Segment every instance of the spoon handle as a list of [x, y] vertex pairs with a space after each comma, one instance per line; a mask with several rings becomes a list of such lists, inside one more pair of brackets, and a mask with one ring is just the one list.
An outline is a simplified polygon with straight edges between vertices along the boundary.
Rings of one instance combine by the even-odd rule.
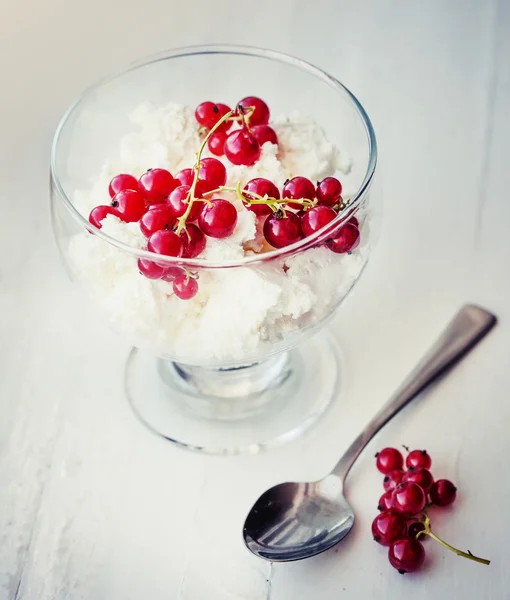
[[404, 407], [449, 369], [462, 359], [493, 327], [497, 321], [496, 317], [487, 311], [475, 305], [467, 305], [459, 311], [438, 340], [396, 392], [368, 424], [362, 432], [354, 441], [334, 468], [333, 473], [344, 480], [361, 452], [378, 431]]

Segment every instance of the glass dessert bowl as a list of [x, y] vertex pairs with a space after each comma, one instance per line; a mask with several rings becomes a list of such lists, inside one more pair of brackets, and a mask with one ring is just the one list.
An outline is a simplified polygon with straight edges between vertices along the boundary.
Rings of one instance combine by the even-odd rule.
[[56, 131], [51, 158], [51, 214], [56, 239], [70, 277], [80, 284], [107, 324], [133, 345], [126, 367], [124, 387], [136, 416], [154, 432], [184, 448], [215, 454], [252, 452], [299, 436], [320, 418], [340, 390], [339, 355], [335, 341], [321, 331], [361, 275], [373, 244], [375, 215], [379, 210], [371, 191], [377, 152], [372, 124], [359, 102], [343, 85], [313, 65], [279, 53], [247, 47], [213, 46], [177, 49], [139, 62], [90, 88], [67, 112]]

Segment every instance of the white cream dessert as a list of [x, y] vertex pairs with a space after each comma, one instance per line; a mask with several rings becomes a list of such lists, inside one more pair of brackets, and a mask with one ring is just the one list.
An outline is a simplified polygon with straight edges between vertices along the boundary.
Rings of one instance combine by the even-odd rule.
[[[366, 261], [367, 247], [362, 226], [361, 243], [348, 252], [323, 245], [302, 251], [288, 258], [274, 258], [238, 267], [210, 268], [190, 267], [186, 272], [198, 285], [192, 298], [180, 299], [171, 279], [151, 279], [141, 274], [136, 255], [121, 250], [85, 230], [70, 240], [68, 254], [74, 272], [116, 331], [125, 335], [132, 344], [185, 363], [199, 365], [243, 364], [266, 355], [271, 347], [299, 330], [316, 325], [329, 315], [357, 279]], [[259, 216], [243, 203], [232, 188], [242, 187], [255, 178], [265, 178], [285, 191], [286, 181], [297, 176], [319, 182], [338, 173], [348, 174], [351, 161], [328, 142], [321, 128], [310, 118], [296, 116], [272, 119], [270, 124], [277, 136], [278, 143], [262, 143], [258, 160], [252, 165], [234, 165], [227, 156], [214, 156], [226, 167], [226, 190], [207, 196], [209, 201], [222, 197], [237, 208], [237, 218], [232, 234], [222, 238], [205, 236], [205, 248], [193, 259], [226, 263], [257, 255], [264, 259], [263, 250], [274, 250], [264, 238], [264, 220], [271, 218], [302, 218], [299, 214], [317, 207], [320, 201], [313, 199], [299, 211], [299, 199], [295, 208], [271, 204], [270, 215]], [[86, 218], [94, 207], [109, 204], [108, 183], [119, 173], [129, 173], [138, 179], [149, 168], [167, 169], [173, 176], [182, 169], [192, 167], [196, 161], [195, 153], [202, 143], [196, 118], [190, 108], [174, 104], [158, 107], [145, 104], [133, 111], [131, 119], [136, 130], [125, 135], [120, 142], [119, 156], [107, 162], [90, 189], [75, 191], [74, 205]], [[146, 249], [148, 242], [137, 221], [127, 222], [113, 212], [103, 217], [99, 225], [103, 233], [136, 249]], [[214, 157], [206, 146], [202, 157]]]

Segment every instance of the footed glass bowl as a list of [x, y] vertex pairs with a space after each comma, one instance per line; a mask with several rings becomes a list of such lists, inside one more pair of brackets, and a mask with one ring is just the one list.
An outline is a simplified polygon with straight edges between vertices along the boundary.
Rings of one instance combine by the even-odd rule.
[[[145, 59], [89, 88], [63, 117], [55, 135], [51, 160], [51, 210], [55, 236], [70, 277], [81, 286], [108, 326], [121, 334], [132, 347], [125, 370], [125, 392], [136, 415], [152, 431], [182, 447], [214, 454], [252, 453], [300, 435], [317, 421], [340, 391], [340, 360], [336, 342], [321, 331], [361, 275], [372, 247], [378, 202], [370, 195], [376, 164], [376, 140], [370, 120], [357, 99], [338, 81], [316, 67], [295, 58], [270, 51], [246, 47], [212, 46], [178, 49]], [[184, 148], [185, 129], [168, 104], [195, 106], [206, 100], [234, 103], [249, 94], [265, 99], [273, 115], [284, 114], [290, 118], [277, 118], [274, 126], [282, 140], [290, 132], [300, 144], [308, 145], [302, 114], [313, 118], [326, 135], [324, 139], [314, 133], [317, 152], [305, 155], [295, 142], [292, 155], [307, 173], [288, 172], [287, 176], [337, 175], [343, 184], [343, 205], [336, 218], [317, 232], [289, 246], [265, 252], [232, 257], [228, 248], [220, 244], [214, 258], [181, 259], [149, 252], [131, 228], [94, 227], [89, 221], [84, 198], [104, 196], [103, 204], [109, 204], [108, 181], [114, 173], [129, 172], [138, 177], [149, 168], [160, 167], [173, 171], [185, 165], [184, 157], [175, 155], [175, 147]], [[174, 295], [171, 280], [152, 280], [139, 273], [139, 260], [154, 261], [167, 272], [182, 269], [198, 282], [198, 292], [193, 299], [183, 300]], [[332, 252], [328, 244], [354, 216], [360, 229], [360, 243], [348, 253]], [[340, 149], [330, 173], [323, 156], [332, 156], [333, 145]], [[282, 145], [273, 159], [281, 159], [286, 150]], [[240, 166], [235, 177], [248, 177]], [[294, 118], [304, 126], [293, 130]]]

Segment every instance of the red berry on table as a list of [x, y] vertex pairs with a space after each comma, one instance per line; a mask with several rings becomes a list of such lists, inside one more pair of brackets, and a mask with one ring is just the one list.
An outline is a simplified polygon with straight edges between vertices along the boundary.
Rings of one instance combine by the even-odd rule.
[[456, 497], [457, 488], [455, 486], [451, 481], [445, 479], [441, 479], [434, 482], [429, 493], [430, 501], [437, 506], [447, 506], [453, 503]]
[[149, 279], [158, 279], [162, 278], [165, 273], [165, 267], [161, 266], [154, 262], [149, 260], [143, 259], [138, 259], [138, 268], [140, 272], [144, 276]]
[[145, 202], [144, 198], [140, 192], [132, 190], [122, 190], [115, 195], [111, 204], [117, 211], [119, 218], [125, 222], [133, 222], [137, 221], [145, 214], [146, 210]]
[[204, 192], [208, 192], [225, 185], [227, 178], [227, 174], [226, 169], [222, 162], [214, 158], [204, 158], [200, 160], [201, 165], [199, 171], [199, 180], [202, 184], [201, 187]]
[[413, 468], [404, 473], [402, 480], [404, 482], [412, 482], [418, 484], [424, 491], [426, 495], [432, 486], [434, 482], [433, 476], [429, 470], [421, 467], [416, 469]]
[[180, 234], [183, 246], [183, 251], [182, 256], [185, 258], [195, 258], [205, 249], [206, 243], [206, 238], [204, 234], [197, 226], [190, 223], [186, 225], [186, 229], [182, 230]]
[[206, 204], [203, 208], [198, 218], [198, 223], [201, 230], [208, 236], [216, 238], [224, 238], [229, 236], [234, 231], [237, 221], [237, 211], [234, 205], [229, 201], [222, 199], [216, 199], [211, 201], [210, 205]]
[[410, 482], [403, 482], [396, 486], [392, 495], [392, 509], [402, 515], [409, 517], [413, 516], [422, 511], [426, 502], [426, 496], [424, 491], [418, 484]]
[[176, 174], [175, 178], [179, 183], [179, 185], [186, 185], [191, 187], [194, 179], [194, 170], [191, 168], [185, 168], [180, 171]]
[[415, 538], [407, 537], [403, 537], [392, 542], [388, 552], [389, 563], [402, 574], [409, 572], [413, 572], [417, 570], [422, 566], [425, 559], [425, 551], [421, 542]]
[[249, 132], [247, 128], [243, 128], [232, 132], [227, 137], [224, 146], [224, 152], [229, 161], [235, 165], [244, 165], [248, 166], [252, 165], [259, 159], [261, 152], [260, 146], [254, 136]]
[[404, 460], [400, 451], [394, 448], [387, 447], [376, 454], [376, 467], [381, 473], [386, 474], [395, 470], [401, 470], [404, 464]]
[[111, 214], [119, 218], [121, 217], [115, 208], [109, 205], [107, 206], [96, 206], [91, 212], [89, 216], [89, 222], [93, 225], [99, 229], [101, 229], [102, 225], [102, 220]]
[[386, 474], [383, 480], [383, 486], [386, 491], [393, 490], [401, 483], [404, 473], [402, 470], [394, 470]]
[[165, 169], [156, 168], [154, 169], [150, 169], [139, 178], [138, 190], [139, 190], [150, 204], [164, 202], [175, 187], [177, 187], [178, 183], [173, 177], [170, 172]]
[[387, 491], [380, 497], [378, 505], [378, 510], [383, 511], [391, 510], [392, 506], [392, 494], [393, 490], [391, 489]]
[[406, 460], [406, 464], [407, 468], [417, 468], [422, 467], [428, 469], [430, 469], [432, 462], [431, 458], [426, 450], [413, 450], [407, 455]]
[[419, 539], [423, 542], [426, 538], [427, 540], [428, 535], [421, 535], [417, 538], [418, 533], [422, 531], [425, 531], [425, 527], [423, 523], [419, 521], [414, 521], [409, 525], [408, 532], [409, 537], [415, 538]]
[[373, 538], [374, 540], [382, 545], [389, 546], [391, 542], [406, 535], [407, 531], [407, 524], [405, 519], [403, 516], [391, 511], [385, 511], [377, 515], [373, 521], [371, 526]]
[[[188, 198], [190, 190], [190, 186], [184, 185], [176, 188], [172, 191], [166, 203], [166, 207], [171, 215], [176, 218], [180, 217], [184, 215], [189, 205]], [[190, 222], [196, 220], [200, 214], [204, 206], [204, 202], [195, 200], [193, 203], [190, 213], [187, 219]]]
[[208, 147], [211, 153], [217, 156], [224, 156], [224, 146], [228, 134], [224, 131], [220, 130], [214, 132], [210, 137], [207, 142]]
[[260, 124], [250, 128], [255, 138], [258, 142], [260, 146], [268, 142], [277, 145], [278, 143], [278, 138], [276, 133], [273, 128], [268, 125], [264, 124]]
[[330, 240], [326, 243], [327, 247], [332, 251], [336, 253], [346, 253], [352, 251], [358, 246], [360, 237], [359, 229], [354, 225], [350, 223], [346, 223], [341, 228], [334, 238]]
[[183, 248], [182, 239], [173, 232], [169, 230], [160, 230], [151, 235], [148, 241], [147, 248], [149, 251], [166, 256], [179, 257], [182, 255]]
[[304, 213], [301, 217], [301, 224], [304, 235], [308, 236], [316, 232], [336, 218], [337, 214], [331, 207], [325, 206], [315, 206]]
[[342, 186], [339, 180], [334, 177], [327, 177], [317, 184], [316, 193], [317, 198], [320, 204], [333, 205], [339, 202], [342, 190]]
[[183, 274], [174, 279], [173, 284], [173, 288], [174, 294], [178, 297], [183, 300], [188, 300], [192, 298], [197, 294], [198, 290], [198, 284], [196, 280], [190, 277], [186, 274]]
[[[309, 179], [300, 176], [296, 176], [291, 179], [286, 181], [283, 187], [282, 194], [282, 199], [306, 199], [313, 200], [315, 197], [315, 187]], [[293, 203], [289, 202], [288, 206], [292, 208], [302, 208], [302, 205], [298, 203]]]
[[264, 223], [263, 230], [264, 236], [269, 244], [276, 248], [281, 248], [285, 247], [301, 240], [303, 236], [301, 228], [300, 217], [288, 211], [285, 216], [273, 214], [268, 216]]
[[[273, 182], [264, 178], [255, 178], [247, 182], [247, 183], [243, 189], [243, 196], [249, 200], [257, 199], [257, 197], [248, 193], [250, 192], [259, 196], [264, 197], [272, 198], [277, 200], [280, 199], [280, 192]], [[251, 204], [248, 202], [244, 202], [245, 207], [258, 215], [268, 215], [272, 213], [272, 209], [266, 204]]]
[[109, 193], [112, 198], [120, 191], [129, 189], [132, 190], [138, 190], [138, 180], [134, 176], [127, 174], [119, 174], [114, 177], [110, 182], [109, 187]]
[[173, 220], [165, 204], [161, 205], [156, 205], [145, 213], [140, 220], [140, 228], [145, 237], [149, 237], [157, 231], [171, 228]]
[[266, 124], [269, 122], [270, 112], [266, 103], [258, 97], [248, 96], [237, 103], [237, 106], [241, 106], [243, 109], [254, 108], [253, 112], [249, 115], [249, 123], [250, 127], [255, 125]]

